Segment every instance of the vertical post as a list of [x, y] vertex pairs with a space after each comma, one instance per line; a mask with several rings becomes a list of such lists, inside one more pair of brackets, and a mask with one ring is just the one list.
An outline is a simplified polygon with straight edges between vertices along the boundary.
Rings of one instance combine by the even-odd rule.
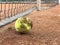
[[38, 10], [41, 10], [41, 0], [37, 0], [37, 6]]
[[59, 0], [59, 4], [60, 4], [60, 0]]

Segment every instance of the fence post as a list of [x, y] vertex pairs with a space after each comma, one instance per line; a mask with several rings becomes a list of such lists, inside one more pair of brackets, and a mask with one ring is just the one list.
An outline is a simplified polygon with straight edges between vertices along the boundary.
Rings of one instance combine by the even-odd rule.
[[59, 4], [60, 4], [60, 0], [59, 0]]
[[37, 0], [37, 6], [38, 10], [41, 10], [41, 0]]

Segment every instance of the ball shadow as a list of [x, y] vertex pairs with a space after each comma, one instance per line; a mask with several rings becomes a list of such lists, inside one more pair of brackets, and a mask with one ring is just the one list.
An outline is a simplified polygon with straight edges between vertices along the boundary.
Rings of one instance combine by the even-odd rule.
[[16, 32], [15, 30], [15, 34], [20, 35], [30, 35], [32, 33], [28, 32], [26, 33]]

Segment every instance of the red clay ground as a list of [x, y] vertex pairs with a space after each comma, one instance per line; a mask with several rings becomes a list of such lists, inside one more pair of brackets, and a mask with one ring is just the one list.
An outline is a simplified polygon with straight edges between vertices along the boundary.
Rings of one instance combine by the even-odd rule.
[[[48, 9], [49, 10], [35, 11], [33, 12], [27, 16], [25, 17], [29, 17], [32, 21], [33, 23], [33, 27], [31, 31], [32, 32], [30, 32], [27, 34], [22, 34], [22, 35], [16, 32], [15, 31], [14, 26], [14, 22], [5, 26], [2, 28], [0, 29], [2, 30], [6, 30], [4, 31], [0, 31], [1, 32], [0, 35], [0, 45], [60, 45], [60, 15], [59, 17], [60, 11], [60, 5], [56, 5], [58, 6]], [[8, 30], [7, 28], [9, 27], [14, 27], [10, 30], [11, 29]]]

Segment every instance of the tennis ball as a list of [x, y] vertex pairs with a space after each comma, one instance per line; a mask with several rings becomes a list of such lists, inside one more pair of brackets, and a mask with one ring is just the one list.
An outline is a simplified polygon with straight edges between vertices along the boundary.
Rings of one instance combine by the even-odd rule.
[[32, 23], [30, 19], [25, 17], [21, 17], [17, 19], [15, 23], [15, 27], [16, 31], [22, 33], [26, 33], [30, 31], [32, 27]]

